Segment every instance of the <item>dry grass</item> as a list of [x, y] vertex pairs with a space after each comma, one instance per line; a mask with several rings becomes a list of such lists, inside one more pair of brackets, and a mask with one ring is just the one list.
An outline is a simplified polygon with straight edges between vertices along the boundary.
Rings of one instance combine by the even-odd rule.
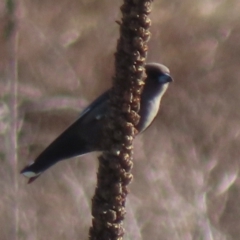
[[[152, 13], [152, 36], [149, 46], [149, 61], [161, 62], [169, 66], [175, 81], [170, 87], [162, 103], [161, 113], [149, 130], [136, 139], [135, 146], [134, 181], [131, 185], [131, 193], [128, 198], [125, 239], [180, 240], [222, 240], [229, 239], [238, 240], [240, 235], [240, 183], [239, 179], [240, 133], [239, 93], [240, 85], [240, 2], [236, 0], [221, 0], [195, 1], [186, 0], [182, 1], [155, 1]], [[110, 86], [113, 69], [113, 56], [118, 36], [118, 26], [114, 21], [120, 19], [118, 7], [122, 1], [72, 0], [52, 1], [48, 0], [34, 1], [20, 1], [17, 17], [19, 33], [17, 62], [18, 66], [18, 82], [10, 81], [13, 73], [6, 68], [9, 63], [5, 42], [0, 40], [1, 57], [0, 62], [0, 159], [1, 163], [0, 174], [1, 178], [0, 223], [1, 229], [0, 240], [10, 239], [41, 240], [87, 239], [88, 229], [91, 220], [90, 206], [96, 180], [96, 155], [92, 154], [76, 159], [59, 163], [41, 176], [33, 185], [26, 185], [26, 179], [16, 173], [16, 166], [19, 171], [25, 164], [31, 160], [52, 140], [77, 117], [83, 107]], [[15, 120], [14, 117], [14, 97], [17, 101], [18, 113]], [[4, 21], [4, 6], [0, 3], [0, 15]], [[17, 87], [17, 95], [13, 93], [11, 86]], [[14, 146], [17, 142], [17, 157]]]

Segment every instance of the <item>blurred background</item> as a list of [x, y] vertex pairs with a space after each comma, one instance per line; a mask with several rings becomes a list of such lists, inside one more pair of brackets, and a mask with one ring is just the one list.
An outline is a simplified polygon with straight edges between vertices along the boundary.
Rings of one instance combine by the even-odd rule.
[[[152, 25], [151, 29], [152, 35], [149, 45], [148, 62], [161, 62], [168, 66], [175, 81], [169, 88], [162, 101], [161, 111], [153, 125], [135, 140], [134, 180], [130, 186], [125, 224], [126, 232], [125, 239], [178, 240], [240, 240], [240, 181], [239, 176], [240, 158], [240, 113], [239, 109], [240, 97], [240, 0], [210, 0], [194, 1], [190, 0], [154, 1], [151, 15]], [[119, 26], [114, 22], [121, 19], [119, 8], [123, 1], [97, 0], [60, 0], [56, 1], [50, 0], [19, 0], [15, 14], [18, 33], [11, 41], [0, 40], [0, 163], [0, 223], [1, 229], [0, 240], [43, 240], [88, 239], [88, 230], [91, 223], [91, 201], [96, 181], [97, 153], [92, 154], [59, 163], [46, 172], [32, 184], [27, 185], [27, 180], [18, 173], [26, 164], [35, 159], [38, 154], [70, 124], [77, 118], [81, 110], [110, 86], [114, 68], [114, 54], [119, 33]], [[0, 29], [2, 37], [4, 30], [4, 25], [8, 20], [3, 0], [0, 4]]]

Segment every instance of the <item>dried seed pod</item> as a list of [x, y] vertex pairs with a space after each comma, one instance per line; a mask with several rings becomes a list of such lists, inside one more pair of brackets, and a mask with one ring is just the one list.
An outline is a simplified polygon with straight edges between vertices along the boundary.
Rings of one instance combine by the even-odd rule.
[[149, 28], [151, 25], [151, 21], [149, 17], [147, 16], [149, 15], [144, 14], [143, 13], [139, 19], [141, 23], [141, 25], [145, 28]]
[[144, 2], [144, 4], [142, 8], [142, 11], [147, 14], [149, 14], [151, 11], [151, 1], [146, 1], [148, 2]]
[[133, 42], [134, 49], [135, 47], [138, 51], [139, 50], [143, 47], [144, 43], [143, 39], [140, 37], [135, 37], [133, 41]]
[[122, 180], [122, 181], [124, 185], [128, 185], [133, 179], [133, 175], [130, 173], [125, 172], [123, 177]]
[[117, 217], [117, 215], [116, 211], [112, 210], [109, 210], [104, 213], [104, 217], [108, 222], [112, 222], [116, 221]]
[[127, 113], [129, 113], [131, 111], [131, 107], [129, 103], [123, 103], [122, 110], [122, 112]]
[[128, 136], [128, 135], [124, 137], [124, 144], [127, 145], [132, 144], [133, 140], [133, 137], [132, 136]]

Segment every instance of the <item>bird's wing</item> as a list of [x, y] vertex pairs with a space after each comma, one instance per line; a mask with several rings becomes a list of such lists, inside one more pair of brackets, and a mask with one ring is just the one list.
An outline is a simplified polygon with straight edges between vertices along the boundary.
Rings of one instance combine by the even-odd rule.
[[86, 108], [82, 111], [79, 117], [80, 118], [84, 117], [87, 113], [93, 110], [95, 109], [93, 108], [97, 108], [96, 107], [101, 105], [107, 101], [108, 101], [109, 97], [110, 90], [107, 91], [101, 95], [96, 99]]

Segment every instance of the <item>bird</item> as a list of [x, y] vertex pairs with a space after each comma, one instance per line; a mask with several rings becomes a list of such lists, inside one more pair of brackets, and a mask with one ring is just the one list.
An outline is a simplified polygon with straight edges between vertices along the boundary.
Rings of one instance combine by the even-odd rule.
[[[106, 118], [110, 109], [109, 104], [110, 93], [111, 89], [109, 89], [94, 101], [86, 108], [82, 112], [76, 121], [71, 125], [61, 134], [31, 163], [22, 169], [20, 173], [28, 178], [28, 183], [32, 182], [37, 178], [45, 171], [53, 165], [60, 161], [95, 151], [102, 151], [105, 149], [101, 149], [101, 144], [103, 137], [103, 130]], [[165, 65], [157, 63], [149, 63], [145, 65], [146, 79], [142, 92], [140, 100], [140, 108], [138, 113], [140, 117], [139, 122], [136, 127], [138, 134], [141, 133], [148, 128], [156, 117], [159, 110], [161, 99], [168, 87], [169, 83], [173, 81], [169, 70]]]

